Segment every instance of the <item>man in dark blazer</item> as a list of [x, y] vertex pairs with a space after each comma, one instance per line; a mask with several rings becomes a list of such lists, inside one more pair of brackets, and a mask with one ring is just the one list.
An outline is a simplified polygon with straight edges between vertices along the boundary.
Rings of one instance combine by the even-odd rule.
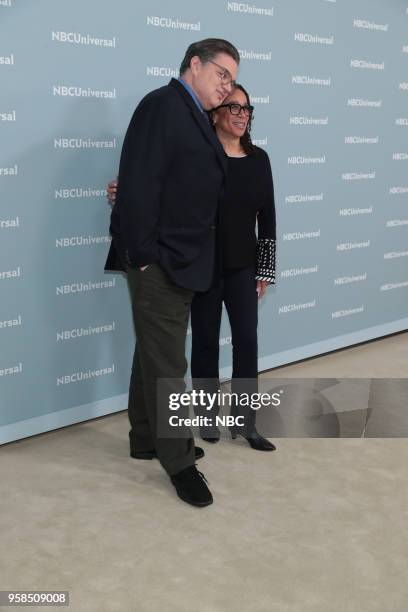
[[206, 39], [189, 46], [180, 68], [180, 78], [146, 95], [136, 108], [125, 136], [120, 162], [117, 200], [112, 212], [110, 229], [112, 241], [105, 270], [123, 270], [127, 272], [137, 339], [130, 383], [128, 412], [131, 425], [130, 438], [131, 456], [141, 459], [157, 457], [170, 477], [180, 498], [194, 506], [206, 506], [214, 501], [203, 476], [196, 468], [194, 461], [205, 453], [196, 447], [190, 429], [185, 427], [170, 428], [168, 424], [169, 412], [168, 394], [182, 392], [185, 388], [182, 382], [187, 368], [185, 345], [190, 305], [195, 291], [205, 291], [211, 284], [215, 263], [215, 236], [218, 203], [222, 192], [227, 166], [227, 158], [209, 122], [206, 111], [221, 104], [233, 87], [239, 63], [239, 53], [232, 44], [222, 39]]

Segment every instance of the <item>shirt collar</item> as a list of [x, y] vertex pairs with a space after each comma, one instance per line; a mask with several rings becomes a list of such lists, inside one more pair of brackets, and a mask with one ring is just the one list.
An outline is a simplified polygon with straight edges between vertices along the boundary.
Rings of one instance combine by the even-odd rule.
[[196, 94], [190, 86], [180, 77], [178, 79], [179, 81], [185, 88], [189, 93], [193, 99], [200, 111], [204, 113], [205, 111], [199, 99]]

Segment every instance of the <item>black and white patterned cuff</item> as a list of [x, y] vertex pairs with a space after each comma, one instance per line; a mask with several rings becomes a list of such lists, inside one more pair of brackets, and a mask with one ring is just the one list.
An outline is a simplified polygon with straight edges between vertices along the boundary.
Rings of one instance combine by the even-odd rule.
[[256, 274], [255, 279], [258, 280], [267, 281], [273, 285], [275, 282], [275, 269], [276, 247], [276, 243], [275, 239], [268, 238], [258, 239], [257, 246], [257, 257]]

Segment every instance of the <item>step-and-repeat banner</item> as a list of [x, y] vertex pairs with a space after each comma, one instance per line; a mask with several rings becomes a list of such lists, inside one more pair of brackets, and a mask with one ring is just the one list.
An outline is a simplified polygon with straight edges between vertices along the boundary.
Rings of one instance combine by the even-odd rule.
[[[242, 56], [239, 80], [249, 91], [255, 108], [253, 139], [269, 153], [274, 177], [278, 226], [278, 281], [260, 305], [260, 371], [272, 367], [408, 328], [408, 0], [256, 0], [250, 3], [215, 0], [137, 0], [87, 0], [0, 0], [0, 442], [6, 442], [125, 408], [134, 342], [129, 298], [125, 277], [102, 271], [110, 241], [108, 230], [110, 210], [106, 200], [106, 183], [116, 174], [124, 134], [134, 108], [144, 95], [175, 77], [188, 44], [207, 37], [223, 37], [234, 43]], [[222, 375], [229, 376], [231, 360], [231, 336], [225, 316], [220, 340]]]

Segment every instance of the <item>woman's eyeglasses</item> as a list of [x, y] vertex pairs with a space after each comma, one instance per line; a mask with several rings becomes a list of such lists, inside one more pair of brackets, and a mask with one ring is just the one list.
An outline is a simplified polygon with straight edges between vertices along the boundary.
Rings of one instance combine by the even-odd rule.
[[241, 105], [238, 103], [226, 103], [217, 107], [214, 110], [225, 107], [228, 107], [231, 114], [235, 115], [239, 115], [241, 113], [241, 109], [244, 113], [244, 115], [251, 118], [253, 114], [254, 108], [252, 105]]

